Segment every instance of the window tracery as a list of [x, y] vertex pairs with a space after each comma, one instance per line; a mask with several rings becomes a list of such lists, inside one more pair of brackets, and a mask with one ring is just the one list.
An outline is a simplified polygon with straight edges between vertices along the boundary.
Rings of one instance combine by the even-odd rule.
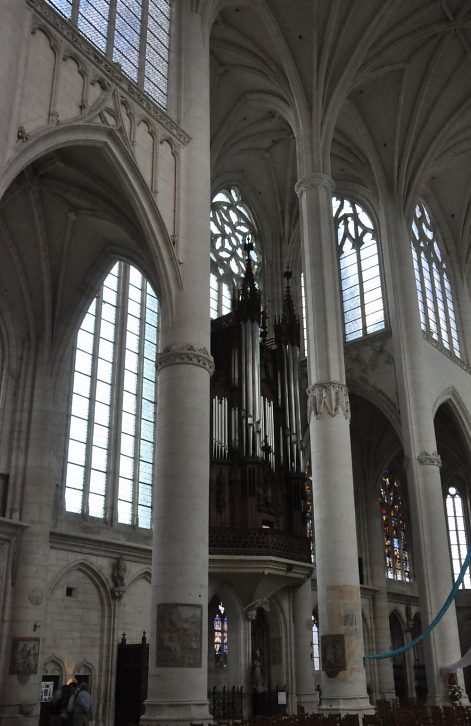
[[137, 269], [124, 262], [117, 262], [106, 277], [100, 291], [85, 315], [76, 338], [65, 484], [65, 510], [69, 512], [145, 528], [151, 527], [152, 474], [154, 454], [154, 436], [156, 373], [155, 365], [158, 337], [158, 300], [153, 290]]
[[211, 240], [210, 263], [211, 267], [210, 282], [210, 314], [213, 319], [230, 312], [233, 288], [243, 279], [245, 273], [247, 251], [244, 246], [248, 243], [253, 243], [249, 252], [255, 279], [258, 280], [260, 265], [260, 256], [256, 246], [257, 234], [255, 221], [249, 207], [243, 201], [238, 187], [232, 186], [217, 192], [212, 199], [210, 217]]
[[334, 196], [332, 200], [339, 262], [345, 337], [347, 342], [381, 330], [385, 328], [385, 315], [377, 235], [372, 221], [369, 216], [359, 204], [348, 199]]
[[[455, 582], [458, 577], [467, 554], [468, 546], [462, 499], [458, 489], [454, 486], [450, 486], [447, 492], [445, 503], [450, 551], [452, 565], [453, 575]], [[461, 586], [462, 589], [471, 589], [471, 578], [469, 568], [463, 579]]]
[[419, 203], [416, 207], [412, 224], [412, 232], [411, 245], [414, 267], [421, 325], [422, 329], [434, 339], [459, 358], [461, 357], [459, 337], [458, 333], [451, 285], [447, 271], [447, 265], [438, 240], [430, 214], [423, 203]]
[[388, 579], [400, 580], [410, 582], [411, 577], [407, 539], [407, 532], [405, 510], [401, 494], [400, 484], [394, 475], [386, 471], [383, 477], [380, 489], [380, 505], [383, 529], [386, 570]]

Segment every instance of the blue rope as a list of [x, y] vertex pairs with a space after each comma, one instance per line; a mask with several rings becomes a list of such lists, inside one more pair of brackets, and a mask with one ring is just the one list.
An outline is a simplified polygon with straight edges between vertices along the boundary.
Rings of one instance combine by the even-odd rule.
[[453, 601], [465, 575], [471, 561], [471, 546], [464, 561], [459, 575], [445, 602], [439, 612], [427, 627], [412, 641], [397, 649], [382, 653], [373, 655], [368, 655], [364, 656], [364, 660], [375, 660], [390, 658], [403, 653], [407, 651], [423, 641], [428, 634], [435, 628], [443, 617]]

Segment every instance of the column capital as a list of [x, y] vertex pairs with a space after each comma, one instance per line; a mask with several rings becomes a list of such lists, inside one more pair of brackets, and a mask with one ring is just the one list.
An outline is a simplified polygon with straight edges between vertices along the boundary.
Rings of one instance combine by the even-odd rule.
[[432, 466], [441, 467], [442, 463], [440, 455], [436, 451], [431, 453], [424, 450], [416, 456], [418, 462], [423, 465], [428, 465]]
[[334, 189], [334, 183], [332, 179], [329, 175], [319, 172], [310, 172], [298, 180], [295, 185], [295, 191], [299, 198], [306, 191], [321, 186], [325, 187], [331, 194]]
[[306, 391], [308, 398], [308, 421], [313, 414], [317, 419], [327, 414], [332, 417], [340, 413], [348, 420], [350, 420], [350, 411], [348, 389], [346, 385], [334, 382], [326, 382], [324, 383], [316, 383], [307, 388]]
[[195, 365], [204, 368], [211, 376], [214, 371], [214, 359], [205, 347], [198, 348], [190, 343], [184, 343], [167, 346], [157, 357], [157, 367], [158, 371], [162, 370], [165, 366], [180, 364]]

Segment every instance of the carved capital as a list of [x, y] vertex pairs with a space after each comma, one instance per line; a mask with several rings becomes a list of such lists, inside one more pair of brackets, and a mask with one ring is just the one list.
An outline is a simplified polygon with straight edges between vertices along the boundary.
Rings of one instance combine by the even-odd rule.
[[310, 173], [299, 179], [295, 185], [295, 191], [298, 197], [301, 197], [303, 193], [307, 190], [313, 189], [320, 186], [324, 186], [331, 194], [334, 189], [334, 183], [332, 179], [329, 175], [322, 173]]
[[306, 391], [308, 398], [308, 421], [313, 414], [317, 419], [324, 415], [335, 416], [340, 413], [348, 420], [350, 420], [350, 411], [348, 389], [346, 385], [333, 382], [327, 382], [325, 383], [317, 383], [307, 388]]
[[214, 371], [214, 362], [213, 358], [206, 348], [198, 348], [190, 344], [183, 344], [181, 345], [175, 345], [166, 347], [157, 357], [157, 367], [159, 371], [163, 368], [169, 365], [181, 364], [194, 365], [201, 367], [208, 371], [211, 376]]
[[424, 451], [417, 455], [417, 460], [420, 464], [441, 467], [442, 463], [440, 455], [436, 451], [431, 453]]

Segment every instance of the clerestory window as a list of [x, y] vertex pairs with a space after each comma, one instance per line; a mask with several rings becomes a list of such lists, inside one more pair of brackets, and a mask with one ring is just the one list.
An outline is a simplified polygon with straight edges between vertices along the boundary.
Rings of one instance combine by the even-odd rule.
[[385, 316], [383, 286], [380, 270], [380, 263], [377, 236], [372, 220], [366, 212], [358, 203], [345, 198], [334, 196], [332, 200], [339, 263], [345, 338], [347, 342], [376, 332], [385, 328]]
[[233, 292], [234, 287], [238, 286], [245, 274], [247, 253], [245, 246], [249, 243], [251, 248], [249, 252], [255, 279], [257, 283], [260, 266], [260, 257], [257, 245], [257, 231], [254, 218], [248, 206], [243, 200], [240, 192], [237, 187], [231, 186], [216, 193], [212, 199], [210, 217], [211, 241], [210, 262], [211, 266], [210, 281], [210, 314], [213, 319], [230, 312]]
[[167, 102], [167, 85], [171, 0], [45, 0], [68, 20], [110, 60], [120, 65], [123, 72], [153, 99], [165, 109]]
[[380, 506], [383, 529], [385, 562], [387, 578], [406, 582], [411, 581], [411, 577], [407, 537], [407, 529], [405, 508], [401, 492], [400, 482], [391, 472], [385, 471], [380, 488]]
[[100, 291], [85, 315], [76, 338], [65, 481], [65, 510], [83, 516], [145, 528], [151, 528], [151, 517], [156, 391], [156, 356], [158, 341], [158, 300], [150, 285], [138, 270], [125, 262], [117, 262], [105, 279]]
[[[457, 580], [467, 554], [468, 546], [462, 500], [458, 490], [455, 486], [450, 486], [446, 496], [445, 503], [449, 541], [452, 566], [454, 580]], [[461, 585], [462, 589], [471, 589], [471, 580], [470, 573], [468, 568]]]
[[420, 203], [416, 206], [412, 226], [412, 232], [411, 245], [415, 274], [421, 325], [422, 329], [435, 340], [456, 356], [461, 358], [460, 344], [456, 320], [451, 284], [448, 276], [446, 260], [442, 250], [429, 212], [424, 204]]

